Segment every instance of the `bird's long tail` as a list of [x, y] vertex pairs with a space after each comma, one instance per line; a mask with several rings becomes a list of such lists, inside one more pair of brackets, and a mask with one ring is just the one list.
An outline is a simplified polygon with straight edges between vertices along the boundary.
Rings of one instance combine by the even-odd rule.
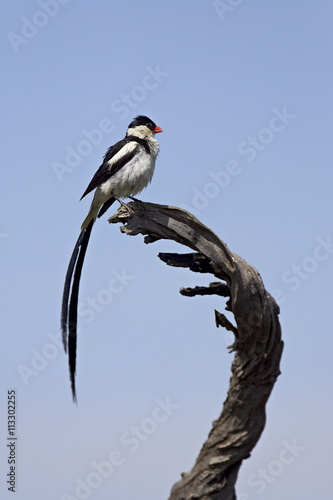
[[86, 251], [95, 219], [92, 219], [86, 229], [82, 229], [73, 251], [69, 264], [66, 275], [63, 294], [62, 305], [61, 320], [62, 338], [65, 351], [68, 353], [70, 377], [73, 400], [76, 403], [76, 390], [75, 383], [76, 361], [77, 333], [77, 316], [79, 289], [80, 279]]

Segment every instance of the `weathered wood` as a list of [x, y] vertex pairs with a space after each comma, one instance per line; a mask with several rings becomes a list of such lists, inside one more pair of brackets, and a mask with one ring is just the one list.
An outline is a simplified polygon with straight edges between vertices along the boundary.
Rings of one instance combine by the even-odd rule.
[[177, 267], [188, 267], [191, 271], [195, 272], [204, 273], [214, 273], [210, 263], [209, 259], [203, 255], [199, 253], [189, 253], [185, 254], [169, 253], [159, 253], [158, 256], [161, 260], [170, 266]]
[[146, 244], [161, 239], [173, 240], [194, 250], [197, 253], [174, 257], [178, 254], [162, 254], [162, 259], [169, 265], [186, 267], [195, 272], [211, 272], [217, 278], [225, 282], [224, 289], [230, 293], [229, 308], [233, 313], [236, 327], [221, 313], [216, 312], [216, 324], [225, 327], [235, 333], [235, 342], [232, 347], [235, 353], [231, 369], [232, 373], [228, 394], [220, 416], [214, 423], [207, 440], [203, 445], [194, 465], [189, 472], [182, 474], [182, 478], [173, 486], [169, 500], [236, 500], [235, 485], [242, 460], [249, 457], [251, 451], [259, 439], [265, 425], [265, 406], [277, 378], [280, 373], [279, 366], [283, 348], [280, 325], [278, 319], [279, 309], [273, 297], [266, 291], [259, 272], [239, 256], [229, 250], [227, 246], [217, 235], [188, 212], [178, 208], [136, 201], [129, 204], [129, 209], [122, 207], [108, 220], [112, 223], [124, 223], [120, 230], [129, 235], [144, 234]]
[[193, 288], [189, 287], [180, 289], [180, 293], [185, 296], [192, 297], [198, 295], [204, 296], [205, 295], [217, 295], [225, 297], [230, 297], [230, 291], [229, 287], [225, 284], [219, 282], [210, 283], [208, 287], [204, 286], [197, 286]]

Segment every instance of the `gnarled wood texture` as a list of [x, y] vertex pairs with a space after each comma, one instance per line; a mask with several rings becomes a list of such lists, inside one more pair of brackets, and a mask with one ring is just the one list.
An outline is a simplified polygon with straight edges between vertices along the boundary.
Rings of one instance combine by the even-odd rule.
[[112, 223], [124, 223], [120, 230], [129, 235], [144, 234], [146, 244], [161, 239], [171, 239], [195, 251], [187, 254], [159, 254], [160, 258], [169, 265], [188, 268], [194, 272], [211, 273], [225, 283], [213, 283], [208, 287], [198, 287], [191, 289], [182, 289], [181, 293], [188, 295], [216, 293], [223, 296], [230, 296], [226, 308], [234, 314], [235, 326], [223, 314], [216, 311], [216, 326], [222, 326], [235, 333], [235, 341], [231, 349], [236, 352], [231, 369], [232, 373], [228, 394], [220, 416], [214, 423], [207, 440], [203, 445], [192, 469], [182, 475], [181, 479], [173, 486], [169, 500], [236, 500], [235, 487], [237, 475], [243, 459], [247, 458], [260, 437], [265, 425], [265, 406], [277, 378], [280, 373], [279, 366], [283, 345], [278, 317], [279, 309], [273, 297], [266, 291], [259, 272], [239, 256], [229, 250], [226, 244], [211, 230], [189, 213], [179, 208], [135, 201], [123, 206], [108, 220]]

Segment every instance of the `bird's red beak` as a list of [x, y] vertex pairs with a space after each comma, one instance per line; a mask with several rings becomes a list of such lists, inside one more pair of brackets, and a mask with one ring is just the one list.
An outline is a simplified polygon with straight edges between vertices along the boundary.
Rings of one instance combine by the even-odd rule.
[[163, 131], [159, 126], [155, 126], [154, 131], [153, 129], [154, 134], [163, 132]]

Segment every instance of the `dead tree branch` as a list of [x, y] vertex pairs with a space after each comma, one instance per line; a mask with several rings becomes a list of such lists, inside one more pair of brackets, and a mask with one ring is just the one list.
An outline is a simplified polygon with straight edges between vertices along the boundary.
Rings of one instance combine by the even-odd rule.
[[220, 416], [214, 423], [207, 440], [204, 444], [193, 467], [189, 472], [182, 474], [182, 478], [173, 486], [169, 500], [236, 500], [235, 487], [237, 475], [243, 459], [247, 458], [260, 437], [265, 425], [265, 406], [277, 378], [280, 373], [279, 367], [283, 345], [278, 317], [279, 309], [274, 299], [265, 289], [260, 275], [257, 270], [236, 254], [230, 251], [225, 243], [191, 214], [178, 208], [136, 201], [130, 203], [128, 208], [122, 206], [108, 221], [112, 223], [124, 223], [120, 230], [129, 235], [144, 234], [146, 244], [161, 239], [170, 239], [188, 247], [196, 252], [181, 255], [175, 254], [160, 254], [160, 258], [169, 265], [179, 267], [187, 267], [194, 272], [211, 273], [224, 283], [212, 283], [207, 287], [181, 290], [184, 295], [209, 294], [216, 294], [230, 297], [226, 309], [233, 311], [235, 326], [223, 314], [216, 311], [216, 324], [232, 331], [235, 335], [235, 342], [231, 348], [236, 352], [231, 369], [232, 373], [228, 394]]

